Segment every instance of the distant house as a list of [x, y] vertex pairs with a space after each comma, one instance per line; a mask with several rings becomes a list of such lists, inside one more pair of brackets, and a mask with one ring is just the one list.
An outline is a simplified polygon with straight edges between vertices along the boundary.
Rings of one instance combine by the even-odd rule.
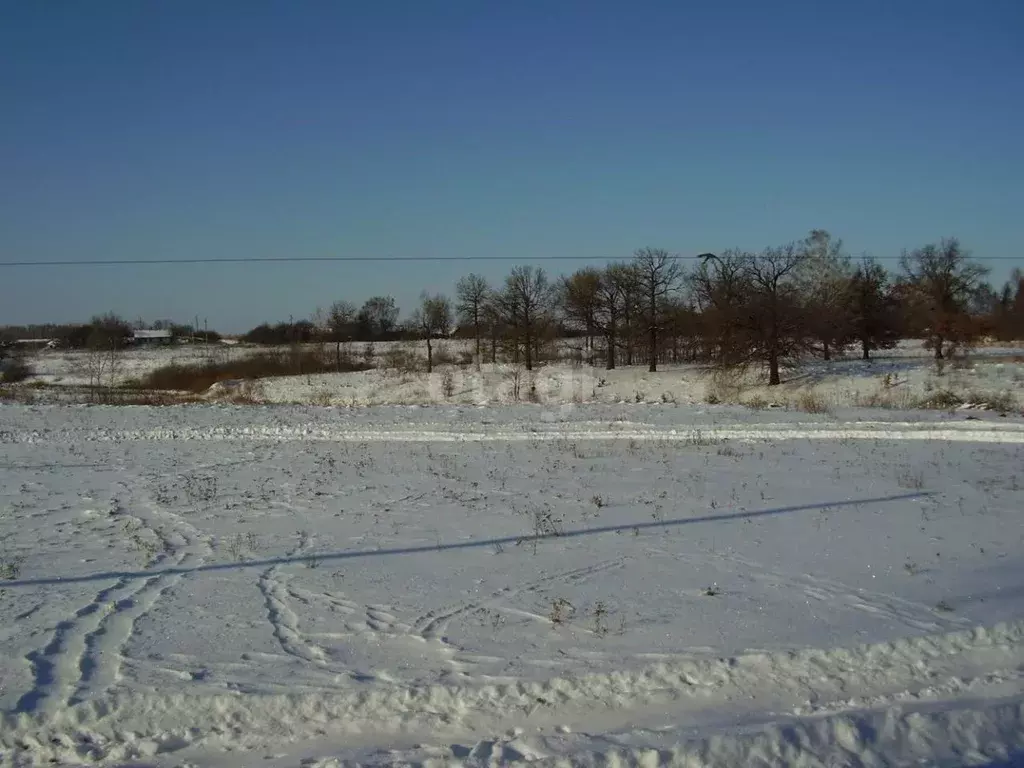
[[171, 344], [173, 341], [171, 330], [165, 329], [163, 330], [134, 330], [132, 339], [133, 343], [138, 345], [149, 344]]

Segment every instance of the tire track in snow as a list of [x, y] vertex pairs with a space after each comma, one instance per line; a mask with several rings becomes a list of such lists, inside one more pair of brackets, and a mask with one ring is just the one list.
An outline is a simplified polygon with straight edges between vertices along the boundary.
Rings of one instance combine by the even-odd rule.
[[581, 581], [592, 575], [605, 571], [623, 567], [629, 558], [624, 556], [609, 561], [589, 566], [548, 574], [539, 579], [517, 587], [506, 587], [495, 592], [483, 599], [456, 604], [424, 614], [412, 621], [413, 629], [425, 640], [439, 639], [440, 635], [445, 631], [452, 620], [460, 616], [490, 605], [496, 600], [538, 590], [556, 581]]
[[91, 671], [102, 663], [102, 652], [97, 653], [96, 636], [102, 635], [104, 623], [110, 615], [130, 606], [135, 597], [149, 589], [163, 577], [155, 577], [139, 583], [136, 579], [122, 579], [102, 590], [85, 606], [76, 611], [73, 618], [59, 623], [55, 629], [52, 639], [42, 650], [29, 652], [26, 657], [33, 669], [34, 686], [19, 699], [15, 709], [20, 712], [41, 711], [51, 713], [76, 702], [73, 695], [80, 684], [86, 671]]
[[[151, 753], [161, 750], [161, 741], [169, 732], [176, 735], [168, 750], [194, 749], [210, 739], [217, 748], [264, 749], [292, 741], [350, 734], [375, 734], [382, 746], [409, 730], [443, 729], [450, 733], [500, 732], [528, 722], [592, 724], [606, 732], [633, 722], [638, 712], [656, 712], [677, 722], [716, 706], [724, 713], [748, 711], [774, 721], [818, 702], [866, 701], [957, 692], [973, 680], [1011, 683], [1024, 662], [1024, 621], [848, 648], [752, 653], [717, 659], [689, 659], [632, 670], [575, 675], [542, 681], [462, 686], [395, 686], [380, 690], [261, 696], [161, 694], [154, 692], [124, 692], [100, 701], [91, 701], [53, 715], [7, 715], [0, 718], [0, 746], [18, 761], [35, 764], [67, 758], [68, 750], [85, 738], [99, 753], [95, 760], [112, 761], [136, 757], [140, 744], [151, 744]], [[1018, 722], [1024, 723], [1024, 699], [1014, 704]], [[761, 702], [782, 702], [782, 710]], [[807, 744], [833, 744], [829, 739]]]
[[[17, 711], [52, 711], [63, 706], [71, 706], [105, 691], [119, 680], [126, 646], [134, 632], [136, 622], [154, 607], [162, 596], [187, 574], [187, 570], [180, 573], [163, 573], [141, 581], [127, 577], [102, 590], [85, 606], [76, 611], [74, 618], [59, 623], [50, 642], [42, 650], [30, 652], [26, 657], [33, 671], [33, 688], [21, 696], [16, 706]], [[177, 547], [163, 528], [125, 511], [130, 507], [138, 508], [141, 504], [125, 504], [115, 500], [111, 512], [119, 518], [136, 525], [132, 533], [145, 532], [152, 533], [159, 543], [160, 552], [148, 566], [160, 570], [193, 567], [202, 563], [202, 554], [211, 550], [198, 529], [165, 513], [185, 543], [185, 547]], [[121, 488], [128, 489], [128, 484], [120, 483]]]
[[275, 576], [278, 568], [274, 566], [264, 571], [259, 580], [259, 588], [264, 597], [268, 618], [272, 626], [273, 633], [284, 652], [299, 660], [319, 666], [327, 666], [327, 655], [321, 647], [307, 640], [300, 631], [297, 616], [288, 605], [287, 575], [282, 579]]
[[781, 586], [794, 587], [812, 599], [831, 604], [842, 602], [859, 611], [888, 618], [920, 632], [927, 633], [971, 627], [971, 622], [951, 614], [940, 614], [930, 606], [893, 595], [853, 587], [820, 574], [789, 574], [766, 567], [761, 564], [730, 553], [721, 552], [715, 555], [716, 559], [732, 562], [741, 567], [743, 573], [757, 574], [756, 579], [766, 581], [765, 577]]

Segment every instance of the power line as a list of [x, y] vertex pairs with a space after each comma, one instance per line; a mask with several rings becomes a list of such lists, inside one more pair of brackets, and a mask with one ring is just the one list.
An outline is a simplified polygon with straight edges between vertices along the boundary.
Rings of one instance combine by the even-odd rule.
[[[170, 265], [261, 263], [356, 262], [481, 262], [516, 261], [527, 263], [558, 261], [597, 261], [604, 260], [591, 256], [539, 256], [526, 258], [519, 256], [300, 256], [296, 257], [217, 257], [170, 259], [97, 259], [30, 261], [0, 261], [0, 267], [46, 267], [93, 266]], [[991, 256], [981, 261], [1024, 261], [1020, 258], [1008, 256]], [[701, 260], [703, 255], [676, 255], [668, 257], [677, 260]], [[878, 256], [873, 259], [880, 261], [900, 260], [901, 256]]]

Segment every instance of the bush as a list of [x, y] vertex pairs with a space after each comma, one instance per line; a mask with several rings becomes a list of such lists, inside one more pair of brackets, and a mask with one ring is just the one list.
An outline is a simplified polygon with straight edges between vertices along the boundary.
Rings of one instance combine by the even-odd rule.
[[919, 400], [916, 404], [918, 408], [929, 409], [948, 410], [957, 408], [963, 404], [964, 400], [954, 393], [948, 390], [939, 390]]
[[34, 374], [33, 370], [27, 363], [22, 360], [16, 358], [10, 360], [4, 361], [0, 370], [0, 383], [11, 384], [23, 382]]
[[381, 358], [381, 367], [385, 369], [396, 370], [405, 373], [415, 373], [426, 369], [425, 361], [415, 353], [397, 346], [392, 346], [384, 352]]
[[988, 393], [970, 392], [967, 401], [974, 404], [983, 406], [989, 409], [1005, 413], [1017, 411], [1019, 407], [1015, 399], [1011, 393], [1007, 392], [990, 392]]
[[[196, 366], [173, 364], [156, 369], [144, 377], [140, 383], [143, 389], [184, 391], [196, 393], [205, 391], [215, 383], [230, 380], [248, 380], [280, 376], [305, 375], [338, 371], [338, 365], [333, 355], [321, 353], [319, 349], [302, 349], [283, 354], [269, 352], [229, 361], [211, 362]], [[342, 358], [341, 371], [362, 371], [373, 367]]]
[[809, 413], [827, 413], [830, 409], [824, 397], [818, 392], [809, 391], [800, 393], [796, 399], [795, 406], [800, 410]]
[[433, 363], [435, 366], [448, 365], [454, 365], [457, 363], [457, 359], [453, 353], [443, 344], [437, 344], [437, 345], [433, 353]]

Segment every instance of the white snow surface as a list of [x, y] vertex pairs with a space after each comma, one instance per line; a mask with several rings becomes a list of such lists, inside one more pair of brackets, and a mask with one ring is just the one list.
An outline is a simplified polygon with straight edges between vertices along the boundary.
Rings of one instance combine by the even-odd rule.
[[0, 405], [0, 765], [236, 766], [447, 765], [1018, 765], [1024, 755], [1024, 525], [1024, 420], [1012, 416], [860, 411], [813, 414], [670, 405], [326, 408], [283, 406], [86, 407]]
[[[532, 373], [509, 364], [441, 365], [431, 374], [378, 367], [364, 372], [289, 376], [258, 380], [254, 398], [263, 403], [349, 406], [404, 405], [497, 405], [534, 400], [547, 405], [593, 403], [655, 403], [704, 404], [713, 394], [721, 401], [802, 408], [807, 397], [826, 409], [865, 405], [908, 409], [925, 398], [949, 392], [978, 407], [994, 400], [1012, 403], [1015, 410], [1024, 409], [1024, 348], [1018, 345], [983, 346], [938, 368], [920, 340], [907, 340], [895, 349], [878, 352], [875, 359], [866, 363], [852, 355], [828, 362], [809, 361], [798, 370], [786, 372], [782, 386], [766, 387], [761, 371], [754, 371], [723, 384], [702, 364], [662, 365], [657, 373], [649, 373], [644, 366], [624, 366], [612, 371], [563, 361], [545, 364]], [[140, 379], [155, 369], [169, 364], [190, 365], [223, 362], [275, 349], [250, 346], [200, 345], [129, 349], [119, 359], [114, 384]], [[88, 385], [88, 352], [45, 349], [31, 358], [35, 381], [61, 388]], [[412, 357], [426, 359], [423, 342], [387, 342], [374, 345], [376, 365], [386, 365], [388, 350], [402, 350]], [[450, 357], [471, 351], [472, 341], [437, 342]], [[212, 400], [231, 398], [236, 387], [229, 382], [216, 385], [206, 394]], [[562, 354], [582, 354], [580, 339], [560, 341]], [[350, 344], [347, 351], [358, 359], [364, 345]]]

